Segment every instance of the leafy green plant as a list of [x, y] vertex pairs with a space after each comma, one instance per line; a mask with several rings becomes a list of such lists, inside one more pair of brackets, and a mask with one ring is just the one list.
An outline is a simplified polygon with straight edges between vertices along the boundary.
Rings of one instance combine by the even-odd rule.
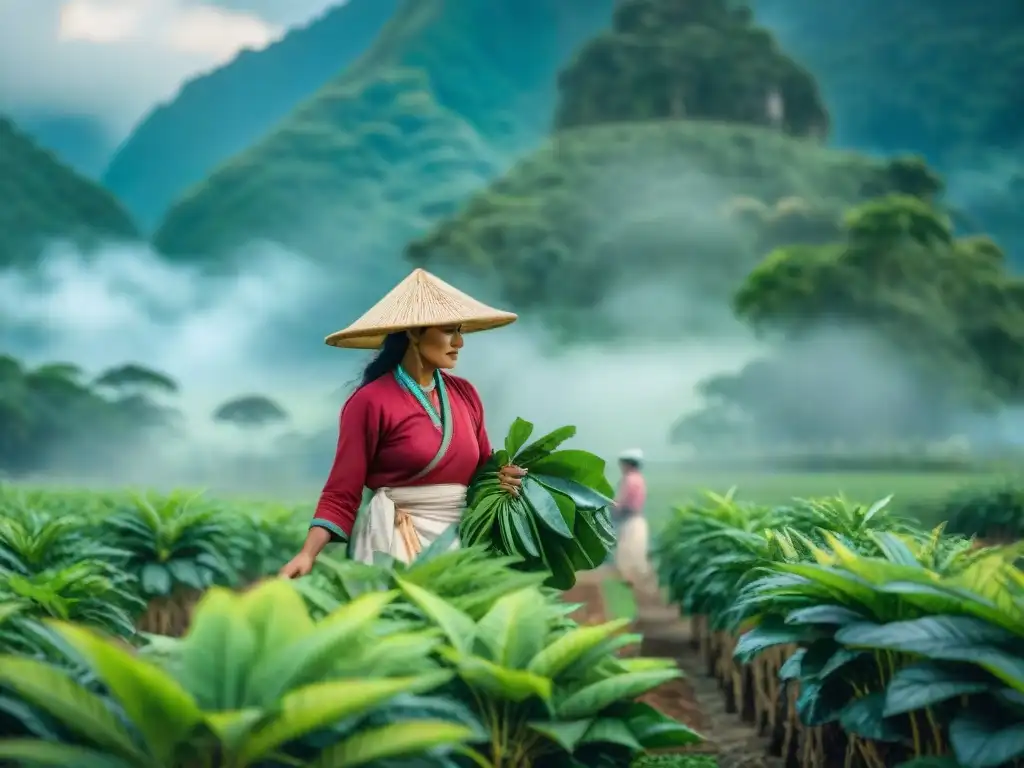
[[[458, 532], [452, 527], [420, 553], [412, 563], [407, 564], [378, 552], [374, 564], [320, 557], [311, 577], [295, 582], [315, 615], [327, 613], [367, 592], [397, 588], [396, 577], [428, 589], [475, 619], [481, 618], [500, 597], [526, 587], [540, 585], [545, 578], [545, 574], [513, 570], [516, 558], [495, 556], [481, 546], [451, 549]], [[413, 603], [401, 597], [388, 606], [388, 614], [397, 618], [429, 624], [431, 620]]]
[[939, 501], [921, 508], [917, 513], [924, 519], [947, 521], [947, 531], [969, 537], [974, 536], [995, 542], [1009, 542], [1024, 539], [1024, 483], [1018, 480], [1006, 479], [999, 483], [958, 489]]
[[131, 616], [144, 606], [130, 589], [131, 584], [123, 573], [112, 572], [101, 562], [90, 559], [56, 570], [45, 570], [30, 576], [23, 576], [13, 573], [0, 574], [0, 601], [6, 605], [17, 606], [21, 615], [39, 618], [48, 617], [79, 622], [127, 638], [134, 636], [135, 627]]
[[361, 765], [398, 756], [430, 756], [435, 749], [457, 747], [475, 734], [472, 727], [442, 719], [373, 720], [378, 708], [399, 697], [431, 691], [451, 679], [451, 673], [440, 668], [427, 656], [437, 643], [437, 637], [400, 633], [384, 640], [371, 629], [396, 592], [366, 594], [317, 623], [309, 617], [297, 592], [286, 582], [274, 580], [239, 596], [222, 589], [211, 589], [197, 609], [194, 626], [186, 638], [171, 642], [159, 666], [70, 623], [54, 623], [54, 630], [86, 660], [120, 711], [120, 717], [103, 699], [46, 662], [14, 656], [0, 657], [0, 681], [80, 737], [80, 744], [60, 744], [30, 739], [0, 741], [0, 758], [34, 764], [185, 768], [197, 765], [228, 768], [273, 764]]
[[488, 740], [478, 745], [492, 768], [555, 768], [568, 765], [585, 766], [604, 760], [617, 765], [627, 764], [632, 756], [646, 749], [682, 746], [699, 741], [699, 735], [634, 698], [681, 674], [671, 661], [645, 658], [619, 659], [615, 651], [638, 641], [638, 636], [620, 633], [629, 620], [620, 620], [602, 625], [564, 628], [559, 611], [547, 604], [535, 586], [501, 596], [478, 622], [428, 590], [399, 578], [399, 588], [439, 627], [447, 643], [439, 652], [461, 681], [460, 698], [471, 703], [486, 728]]
[[33, 506], [15, 507], [5, 504], [3, 508], [4, 516], [0, 521], [0, 569], [28, 576], [50, 569], [57, 569], [86, 560], [94, 560], [105, 565], [112, 574], [127, 560], [128, 552], [104, 544], [96, 534], [93, 520], [73, 514], [60, 515], [43, 511]]
[[782, 669], [782, 678], [800, 681], [799, 713], [806, 726], [818, 727], [837, 722], [847, 734], [851, 749], [868, 766], [881, 768], [904, 761], [953, 755], [963, 768], [996, 768], [1024, 758], [1024, 732], [1018, 727], [1024, 716], [1024, 573], [1011, 564], [1022, 548], [954, 552], [934, 569], [934, 544], [885, 532], [873, 534], [881, 554], [873, 557], [854, 552], [838, 535], [826, 534], [827, 548], [808, 544], [813, 562], [773, 564], [742, 590], [735, 611], [750, 629], [738, 641], [736, 656], [748, 662], [768, 648], [789, 643], [800, 647]]
[[[517, 418], [510, 428], [502, 449], [497, 452], [472, 481], [468, 493], [468, 506], [459, 531], [466, 546], [485, 545], [493, 552], [519, 558], [524, 569], [550, 572], [550, 586], [565, 590], [574, 585], [576, 571], [592, 569], [602, 564], [614, 542], [614, 531], [608, 512], [613, 492], [604, 475], [605, 462], [595, 455], [582, 450], [557, 450], [561, 444], [575, 435], [575, 426], [562, 427], [527, 445], [534, 428], [533, 424]], [[511, 463], [527, 470], [520, 496], [510, 495], [499, 486], [498, 476], [500, 468]]]
[[130, 553], [124, 568], [137, 578], [141, 597], [148, 603], [147, 613], [138, 620], [139, 630], [167, 635], [181, 635], [188, 626], [189, 611], [201, 592], [213, 584], [226, 585], [237, 583], [238, 574], [231, 564], [232, 554], [240, 543], [232, 538], [236, 528], [231, 515], [226, 509], [213, 505], [196, 504], [196, 497], [175, 493], [163, 498], [135, 497], [133, 504], [110, 515], [103, 522], [102, 530], [115, 546]]
[[[779, 714], [792, 706], [803, 730], [777, 740], [776, 747], [803, 765], [842, 763], [877, 768], [902, 764], [923, 768], [958, 764], [964, 768], [995, 768], [1020, 759], [1024, 746], [1011, 725], [1020, 721], [1024, 699], [1024, 575], [1012, 565], [1024, 546], [979, 550], [965, 537], [946, 534], [942, 526], [922, 532], [889, 511], [887, 498], [867, 507], [843, 499], [803, 500], [775, 508], [739, 504], [731, 492], [725, 496], [708, 495], [709, 503], [678, 509], [663, 534], [657, 552], [660, 576], [683, 611], [693, 616], [699, 644], [712, 672], [730, 685], [739, 712], [780, 727], [787, 719]], [[790, 699], [787, 683], [798, 683], [799, 694]], [[978, 711], [986, 712], [987, 723], [974, 722]], [[747, 679], [756, 693], [747, 701]]]
[[301, 520], [295, 510], [287, 507], [267, 505], [259, 505], [254, 508], [248, 506], [243, 509], [232, 510], [232, 514], [226, 516], [231, 529], [230, 540], [232, 545], [230, 551], [225, 553], [240, 581], [244, 583], [251, 582], [277, 572], [301, 546], [308, 531], [308, 512], [302, 509]]

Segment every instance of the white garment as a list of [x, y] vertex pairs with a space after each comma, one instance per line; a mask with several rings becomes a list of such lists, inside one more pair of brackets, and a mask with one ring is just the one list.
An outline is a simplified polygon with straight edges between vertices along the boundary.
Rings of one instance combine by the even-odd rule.
[[632, 583], [638, 583], [648, 576], [650, 570], [648, 560], [648, 542], [649, 532], [647, 520], [641, 515], [629, 515], [620, 525], [615, 553], [615, 562], [616, 568], [623, 579]]
[[[373, 563], [374, 552], [382, 552], [407, 563], [461, 518], [466, 502], [467, 487], [459, 484], [435, 484], [400, 488], [381, 488], [373, 496], [364, 514], [365, 519], [353, 539], [352, 559], [367, 563]], [[405, 534], [413, 537], [418, 550], [408, 551]]]

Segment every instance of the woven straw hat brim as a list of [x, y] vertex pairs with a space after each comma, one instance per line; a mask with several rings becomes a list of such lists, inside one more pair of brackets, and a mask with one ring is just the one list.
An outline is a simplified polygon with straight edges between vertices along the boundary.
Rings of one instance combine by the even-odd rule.
[[367, 349], [379, 348], [389, 333], [417, 328], [460, 325], [464, 333], [478, 332], [508, 325], [518, 320], [516, 314], [496, 309], [480, 302], [424, 270], [416, 269], [360, 318], [346, 328], [327, 336], [325, 340], [328, 345], [344, 348]]

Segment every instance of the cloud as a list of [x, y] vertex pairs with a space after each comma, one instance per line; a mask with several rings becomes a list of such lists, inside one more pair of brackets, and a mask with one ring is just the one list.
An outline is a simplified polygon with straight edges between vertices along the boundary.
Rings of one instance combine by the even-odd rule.
[[0, 0], [0, 101], [8, 114], [68, 113], [101, 118], [112, 133], [122, 137], [153, 104], [173, 97], [184, 80], [227, 62], [243, 48], [261, 49], [281, 36], [284, 27], [242, 7], [227, 8], [204, 0], [69, 0], [37, 2], [22, 0]]
[[280, 34], [279, 29], [255, 15], [208, 5], [191, 4], [182, 0], [65, 0], [60, 9], [57, 36], [59, 42], [77, 41], [104, 45], [145, 41], [168, 50], [211, 57], [216, 64], [225, 61], [244, 48], [262, 49]]

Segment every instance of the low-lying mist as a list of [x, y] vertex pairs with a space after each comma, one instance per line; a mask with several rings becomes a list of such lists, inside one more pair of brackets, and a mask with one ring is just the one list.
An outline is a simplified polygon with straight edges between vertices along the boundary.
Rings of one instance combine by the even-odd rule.
[[[85, 256], [66, 246], [54, 245], [36, 273], [0, 272], [0, 348], [32, 366], [59, 361], [77, 364], [89, 375], [131, 361], [167, 374], [180, 384], [180, 394], [162, 399], [183, 413], [183, 428], [175, 435], [162, 436], [144, 451], [127, 451], [89, 483], [165, 487], [195, 485], [236, 492], [279, 484], [282, 494], [315, 494], [333, 457], [338, 410], [371, 354], [327, 347], [322, 337], [356, 319], [410, 270], [402, 263], [339, 279], [298, 255], [268, 245], [253, 251], [231, 276], [210, 277], [193, 268], [168, 264], [143, 246], [119, 244]], [[737, 329], [732, 341], [680, 337], [678, 341], [652, 340], [645, 330], [660, 314], [655, 307], [669, 299], [664, 286], [633, 286], [622, 296], [610, 296], [604, 311], [622, 330], [621, 338], [563, 347], [553, 341], [541, 317], [523, 316], [515, 326], [469, 337], [458, 373], [472, 380], [485, 400], [489, 430], [497, 444], [516, 415], [535, 422], [539, 431], [570, 423], [579, 426], [578, 444], [610, 458], [621, 449], [638, 445], [654, 458], [669, 458], [668, 427], [678, 415], [696, 406], [695, 383], [715, 372], [739, 368], [757, 346]], [[289, 413], [288, 425], [249, 431], [215, 423], [210, 416], [218, 405], [233, 397], [250, 393], [270, 396]], [[446, 270], [444, 277], [485, 301], [502, 306], [487, 287]], [[83, 478], [66, 478], [57, 467], [40, 481], [84, 482]], [[267, 466], [280, 466], [279, 476], [267, 478]], [[295, 450], [315, 457], [289, 455]]]

